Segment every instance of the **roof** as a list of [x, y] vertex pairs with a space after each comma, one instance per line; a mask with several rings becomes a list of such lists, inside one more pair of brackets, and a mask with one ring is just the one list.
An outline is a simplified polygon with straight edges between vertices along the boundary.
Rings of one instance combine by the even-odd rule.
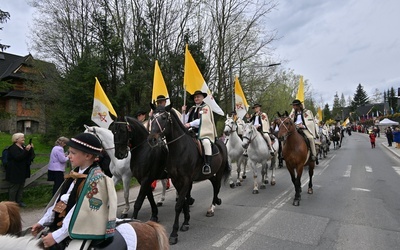
[[23, 73], [18, 72], [19, 67], [24, 64], [26, 65], [30, 65], [29, 61], [33, 59], [32, 55], [30, 54], [29, 54], [25, 56], [20, 56], [7, 53], [3, 52], [0, 52], [0, 80], [3, 80], [7, 78], [25, 78], [23, 74]]

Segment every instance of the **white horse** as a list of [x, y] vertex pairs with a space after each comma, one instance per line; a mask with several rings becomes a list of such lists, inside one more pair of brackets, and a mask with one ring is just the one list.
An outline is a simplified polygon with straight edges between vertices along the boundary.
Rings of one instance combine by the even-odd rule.
[[[242, 141], [238, 134], [238, 125], [232, 118], [227, 115], [227, 120], [226, 118], [224, 129], [224, 133], [227, 137], [225, 143], [227, 148], [228, 154], [228, 159], [230, 166], [234, 162], [236, 162], [237, 168], [237, 177], [235, 184], [231, 178], [230, 182], [230, 187], [232, 188], [236, 186], [241, 186], [241, 182], [246, 178], [247, 157], [243, 155], [244, 149], [241, 145]], [[243, 167], [243, 171], [241, 176], [240, 176], [242, 165]]]
[[122, 212], [122, 216], [124, 219], [127, 215], [130, 208], [129, 202], [129, 198], [130, 182], [133, 176], [130, 167], [131, 154], [129, 152], [127, 157], [120, 160], [116, 158], [114, 152], [115, 152], [114, 139], [112, 132], [108, 129], [100, 127], [95, 126], [89, 127], [91, 126], [83, 125], [87, 129], [83, 132], [94, 134], [101, 142], [103, 148], [111, 159], [110, 170], [113, 176], [112, 177], [115, 186], [121, 180], [123, 184], [124, 195], [125, 207]]
[[[261, 133], [257, 131], [255, 127], [251, 124], [247, 123], [244, 130], [242, 146], [247, 150], [249, 161], [249, 165], [252, 167], [254, 180], [253, 194], [258, 194], [258, 184], [257, 179], [258, 175], [257, 170], [257, 163], [260, 163], [262, 165], [261, 174], [261, 182], [260, 189], [264, 189], [267, 187], [265, 185], [269, 183], [267, 174], [268, 166], [268, 161], [271, 160], [272, 171], [271, 172], [271, 185], [275, 185], [276, 183], [274, 171], [276, 168], [277, 153], [273, 157], [270, 153], [270, 150], [266, 142]], [[276, 138], [273, 146], [276, 152], [278, 152], [278, 143]]]

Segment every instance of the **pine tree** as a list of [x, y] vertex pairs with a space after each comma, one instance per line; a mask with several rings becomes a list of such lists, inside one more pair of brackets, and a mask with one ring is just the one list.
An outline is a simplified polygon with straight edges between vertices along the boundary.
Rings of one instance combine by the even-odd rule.
[[367, 94], [363, 88], [363, 87], [360, 83], [357, 87], [356, 92], [354, 95], [351, 105], [353, 110], [355, 110], [359, 107], [365, 104], [368, 104], [369, 102], [369, 98]]
[[329, 108], [329, 104], [325, 104], [323, 111], [323, 120], [326, 121], [330, 119], [331, 119], [332, 116]]

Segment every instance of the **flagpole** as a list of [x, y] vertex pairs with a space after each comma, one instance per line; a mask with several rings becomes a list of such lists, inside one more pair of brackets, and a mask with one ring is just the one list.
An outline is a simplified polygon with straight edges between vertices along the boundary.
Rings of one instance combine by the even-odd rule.
[[184, 85], [184, 90], [183, 105], [185, 106], [185, 110], [183, 111], [182, 109], [182, 123], [185, 124], [185, 121], [186, 107], [187, 109], [186, 104], [186, 85]]

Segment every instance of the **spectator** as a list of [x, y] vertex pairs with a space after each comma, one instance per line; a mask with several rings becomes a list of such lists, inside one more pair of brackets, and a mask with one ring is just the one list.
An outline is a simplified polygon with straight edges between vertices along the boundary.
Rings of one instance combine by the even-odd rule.
[[395, 131], [393, 131], [393, 140], [396, 144], [396, 148], [400, 148], [400, 130], [397, 126], [395, 129]]
[[13, 144], [9, 147], [8, 158], [8, 165], [6, 171], [6, 180], [10, 183], [9, 194], [9, 200], [18, 203], [20, 207], [26, 207], [26, 204], [22, 201], [23, 191], [25, 184], [26, 179], [30, 177], [30, 167], [35, 155], [34, 151], [34, 147], [32, 143], [25, 145], [25, 137], [23, 133], [16, 133], [12, 135], [12, 140]]
[[67, 153], [65, 151], [64, 153], [64, 148], [69, 140], [68, 138], [64, 137], [60, 137], [56, 140], [55, 145], [52, 149], [50, 156], [48, 167], [48, 181], [52, 181], [54, 182], [53, 186], [52, 195], [54, 195], [64, 180], [64, 175], [67, 161], [68, 161]]
[[376, 137], [375, 132], [371, 131], [369, 134], [370, 141], [371, 145], [371, 148], [375, 148], [375, 143]]
[[390, 147], [392, 146], [393, 138], [393, 132], [391, 128], [392, 127], [388, 127], [385, 131], [385, 132], [387, 139], [389, 148]]

